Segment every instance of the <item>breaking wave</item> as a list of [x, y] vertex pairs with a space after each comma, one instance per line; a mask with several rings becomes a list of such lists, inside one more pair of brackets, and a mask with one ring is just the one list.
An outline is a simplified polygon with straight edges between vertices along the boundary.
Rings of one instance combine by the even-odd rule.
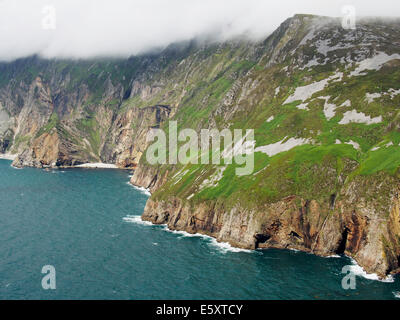
[[232, 246], [228, 243], [224, 242], [219, 242], [214, 238], [210, 236], [198, 233], [192, 234], [185, 231], [174, 230], [170, 230], [167, 225], [163, 224], [164, 225], [156, 225], [152, 223], [147, 221], [143, 221], [140, 216], [127, 216], [122, 219], [126, 222], [134, 223], [149, 226], [156, 226], [161, 227], [164, 231], [180, 236], [180, 238], [186, 238], [197, 237], [206, 240], [209, 245], [213, 248], [217, 250], [222, 253], [233, 252], [245, 252], [250, 253], [255, 252], [252, 250], [237, 248]]
[[151, 196], [151, 194], [149, 190], [143, 187], [139, 187], [131, 184], [130, 182], [127, 182], [127, 184], [136, 190], [142, 193], [143, 194], [148, 195], [146, 196]]
[[123, 220], [126, 222], [133, 223], [137, 224], [150, 226], [153, 225], [152, 223], [147, 221], [143, 221], [141, 218], [141, 216], [128, 216], [123, 218]]
[[371, 274], [366, 272], [354, 259], [350, 258], [352, 262], [352, 264], [350, 267], [351, 272], [357, 276], [363, 277], [363, 278], [371, 280], [383, 282], [388, 283], [392, 283], [395, 281], [393, 276], [391, 275], [387, 276], [387, 277], [382, 279], [376, 274]]

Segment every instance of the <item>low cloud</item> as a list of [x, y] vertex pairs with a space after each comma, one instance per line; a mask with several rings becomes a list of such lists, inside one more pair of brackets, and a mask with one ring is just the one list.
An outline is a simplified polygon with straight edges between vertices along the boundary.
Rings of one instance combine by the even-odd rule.
[[379, 1], [363, 0], [344, 1], [290, 0], [271, 1], [261, 0], [110, 0], [0, 0], [0, 60], [10, 60], [36, 54], [46, 57], [81, 58], [90, 58], [102, 56], [125, 57], [145, 52], [154, 48], [164, 47], [171, 43], [211, 34], [218, 39], [227, 39], [244, 33], [251, 37], [260, 38], [265, 37], [287, 18], [297, 13], [306, 13], [333, 16], [340, 16], [344, 5], [354, 5], [358, 16], [400, 16], [400, 3], [396, 0], [383, 0]]

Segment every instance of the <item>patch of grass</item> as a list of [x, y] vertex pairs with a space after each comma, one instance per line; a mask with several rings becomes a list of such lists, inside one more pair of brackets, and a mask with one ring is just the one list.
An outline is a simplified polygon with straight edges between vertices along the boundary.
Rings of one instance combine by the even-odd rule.
[[361, 163], [360, 167], [357, 171], [358, 174], [363, 175], [371, 175], [377, 172], [381, 171], [385, 171], [391, 174], [395, 174], [400, 166], [400, 146], [392, 146], [390, 147], [383, 147], [375, 151], [369, 152], [368, 157]]
[[98, 124], [94, 117], [88, 116], [87, 118], [81, 119], [77, 121], [76, 125], [79, 130], [84, 133], [84, 134], [87, 138], [91, 146], [93, 152], [97, 155], [99, 155], [101, 140], [99, 131]]
[[48, 123], [44, 126], [37, 132], [36, 137], [39, 137], [45, 133], [49, 133], [54, 127], [56, 127], [59, 122], [58, 114], [54, 113], [53, 112], [49, 119]]

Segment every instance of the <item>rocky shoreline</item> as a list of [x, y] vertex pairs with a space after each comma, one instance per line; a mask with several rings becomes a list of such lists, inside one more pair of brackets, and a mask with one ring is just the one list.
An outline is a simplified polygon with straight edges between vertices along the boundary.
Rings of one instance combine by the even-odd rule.
[[[12, 162], [15, 167], [59, 168], [102, 167], [135, 170], [131, 183], [151, 193], [142, 218], [157, 224], [167, 224], [170, 229], [205, 234], [240, 248], [276, 248], [300, 250], [323, 256], [342, 254], [350, 256], [369, 273], [376, 273], [383, 277], [400, 269], [400, 120], [398, 106], [400, 102], [398, 75], [400, 64], [400, 21], [360, 21], [356, 37], [353, 30], [343, 30], [339, 20], [307, 15], [297, 15], [286, 20], [270, 35], [258, 43], [241, 39], [219, 43], [182, 43], [174, 45], [158, 53], [111, 61], [59, 61], [32, 57], [0, 65], [3, 80], [0, 86], [0, 151], [19, 154]], [[236, 163], [215, 165], [189, 163], [150, 165], [143, 156], [156, 129], [169, 130], [168, 121], [177, 121], [179, 129], [189, 129], [197, 134], [204, 130], [254, 130], [254, 172], [246, 176], [234, 175]], [[36, 65], [31, 75], [26, 73], [26, 66]]]
[[[393, 276], [400, 272], [392, 272], [384, 276], [380, 276], [375, 273], [369, 273], [365, 271], [363, 267], [358, 264], [352, 257], [345, 254], [338, 255], [338, 254], [327, 255], [317, 254], [308, 250], [297, 249], [288, 247], [272, 246], [261, 248], [253, 249], [255, 248], [248, 248], [238, 245], [233, 245], [232, 243], [219, 240], [214, 236], [201, 232], [190, 232], [183, 230], [175, 229], [171, 229], [168, 224], [158, 223], [154, 223], [151, 219], [147, 221], [145, 217], [141, 216], [139, 220], [150, 225], [154, 225], [165, 226], [168, 231], [175, 232], [180, 232], [187, 235], [194, 235], [211, 238], [215, 240], [219, 244], [223, 245], [224, 248], [229, 247], [230, 251], [239, 252], [250, 252], [255, 251], [261, 249], [261, 250], [268, 249], [288, 250], [300, 252], [304, 252], [310, 254], [314, 254], [323, 258], [340, 258], [344, 256], [348, 258], [352, 261], [352, 268], [355, 273], [367, 279], [389, 283], [394, 281]], [[131, 217], [125, 220], [130, 221]]]
[[[235, 247], [245, 249], [265, 249], [269, 248], [286, 249], [293, 249], [325, 257], [339, 254], [351, 257], [369, 274], [376, 274], [383, 279], [389, 275], [400, 272], [397, 266], [397, 252], [400, 248], [392, 248], [393, 252], [382, 246], [382, 237], [389, 239], [395, 236], [400, 229], [399, 211], [400, 205], [399, 193], [394, 192], [392, 196], [389, 222], [376, 217], [375, 208], [369, 204], [354, 191], [355, 182], [343, 190], [340, 198], [332, 209], [330, 203], [322, 204], [315, 200], [306, 200], [296, 196], [292, 196], [267, 206], [262, 210], [247, 209], [237, 205], [227, 210], [224, 202], [213, 201], [196, 204], [172, 196], [167, 200], [148, 199], [141, 220], [160, 225], [166, 225], [170, 230], [183, 231], [193, 234], [198, 233], [213, 237], [219, 242], [226, 242]], [[135, 172], [131, 180], [132, 184], [146, 188], [151, 180], [156, 180], [156, 176], [144, 178], [140, 170]], [[161, 185], [151, 187], [151, 191], [156, 191]], [[353, 203], [354, 197], [358, 199], [359, 203]]]

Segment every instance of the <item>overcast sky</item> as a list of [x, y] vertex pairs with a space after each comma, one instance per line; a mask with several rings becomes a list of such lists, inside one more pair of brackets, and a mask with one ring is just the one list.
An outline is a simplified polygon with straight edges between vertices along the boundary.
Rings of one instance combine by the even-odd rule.
[[140, 53], [155, 47], [165, 46], [173, 42], [185, 40], [204, 34], [213, 34], [222, 39], [231, 37], [246, 32], [255, 37], [265, 37], [287, 18], [296, 13], [308, 13], [332, 16], [341, 16], [343, 5], [353, 5], [356, 9], [357, 16], [400, 16], [400, 0], [394, 0], [242, 0], [0, 0], [0, 60], [10, 60], [34, 54], [39, 54], [45, 57], [57, 57], [88, 58], [98, 56], [127, 56]]

